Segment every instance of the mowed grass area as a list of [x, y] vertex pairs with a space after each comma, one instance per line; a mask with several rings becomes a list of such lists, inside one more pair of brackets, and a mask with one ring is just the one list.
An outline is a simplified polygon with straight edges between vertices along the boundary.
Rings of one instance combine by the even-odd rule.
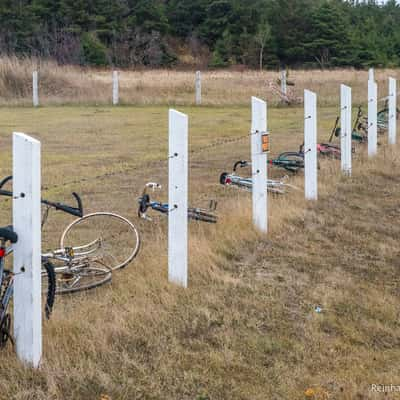
[[[320, 200], [306, 204], [301, 189], [279, 198], [270, 196], [270, 231], [268, 235], [258, 234], [251, 226], [250, 194], [219, 186], [219, 173], [230, 170], [235, 160], [249, 158], [250, 107], [210, 108], [178, 108], [190, 116], [190, 204], [205, 206], [210, 198], [218, 200], [219, 223], [214, 226], [191, 222], [189, 288], [184, 290], [167, 283], [166, 222], [162, 216], [154, 218], [153, 222], [139, 221], [136, 216], [136, 199], [147, 181], [167, 182], [167, 107], [56, 107], [52, 108], [0, 108], [0, 177], [11, 173], [11, 131], [22, 131], [41, 139], [43, 197], [68, 202], [74, 190], [82, 195], [86, 211], [107, 210], [120, 213], [138, 224], [144, 244], [136, 260], [125, 269], [114, 274], [112, 284], [87, 293], [58, 298], [52, 319], [44, 324], [44, 356], [42, 366], [37, 372], [23, 368], [16, 359], [11, 345], [0, 352], [0, 399], [11, 399], [230, 399], [305, 399], [307, 393], [314, 399], [379, 399], [383, 394], [375, 394], [368, 389], [372, 383], [396, 384], [400, 354], [398, 241], [400, 236], [399, 213], [399, 148], [389, 149], [382, 138], [378, 158], [367, 162], [364, 147], [357, 146], [352, 178], [342, 178], [337, 160], [320, 161]], [[284, 150], [296, 150], [302, 141], [304, 117], [302, 108], [270, 108], [268, 114], [273, 156]], [[43, 233], [43, 249], [55, 246], [63, 228], [72, 218], [52, 212]], [[338, 108], [321, 108], [319, 112], [319, 141], [327, 141]], [[10, 200], [0, 199], [0, 225], [10, 223]], [[290, 182], [302, 188], [304, 178], [300, 175], [288, 178]], [[284, 176], [284, 172], [271, 168], [271, 176]], [[154, 195], [166, 200], [165, 185], [165, 190]], [[321, 314], [314, 311], [315, 305], [322, 308]]]

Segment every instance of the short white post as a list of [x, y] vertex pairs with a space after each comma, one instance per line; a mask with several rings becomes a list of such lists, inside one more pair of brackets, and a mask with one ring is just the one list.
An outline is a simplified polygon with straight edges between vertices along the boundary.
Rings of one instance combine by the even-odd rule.
[[256, 228], [262, 232], [267, 232], [268, 228], [267, 195], [267, 155], [262, 150], [262, 135], [267, 133], [267, 102], [252, 96], [252, 116], [251, 139], [251, 151], [252, 173], [252, 194], [253, 216], [253, 222]]
[[341, 87], [341, 168], [343, 172], [347, 175], [351, 176], [352, 166], [352, 121], [351, 117], [352, 113], [351, 88], [347, 86], [342, 84]]
[[195, 99], [196, 105], [201, 105], [202, 101], [202, 94], [201, 77], [201, 73], [200, 71], [196, 71], [195, 86]]
[[375, 81], [374, 74], [374, 68], [370, 68], [368, 72], [368, 80], [371, 81]]
[[389, 144], [396, 144], [397, 128], [397, 83], [396, 79], [389, 77], [389, 83], [388, 116], [388, 140]]
[[38, 107], [39, 105], [39, 99], [38, 80], [38, 71], [33, 71], [32, 76], [33, 100], [33, 105], [34, 107]]
[[169, 208], [168, 231], [168, 275], [169, 281], [177, 284], [186, 288], [188, 283], [188, 116], [179, 112], [171, 109], [169, 111]]
[[377, 82], [370, 80], [368, 82], [368, 156], [371, 157], [377, 154]]
[[13, 227], [18, 236], [18, 241], [14, 246], [14, 271], [15, 275], [14, 284], [14, 300], [13, 304], [14, 322], [14, 332], [17, 356], [24, 362], [34, 367], [38, 367], [41, 359], [42, 349], [42, 325], [41, 302], [41, 207], [40, 148], [40, 142], [22, 133], [13, 133]]
[[119, 103], [119, 75], [118, 71], [114, 70], [112, 75], [113, 79], [113, 105], [118, 105]]
[[304, 165], [305, 171], [304, 175], [305, 179], [305, 198], [308, 200], [317, 200], [318, 195], [317, 186], [317, 97], [315, 93], [305, 89], [304, 94], [304, 117], [305, 121], [304, 126]]
[[282, 69], [284, 70], [281, 70], [281, 92], [286, 95], [287, 95], [287, 73], [286, 69]]

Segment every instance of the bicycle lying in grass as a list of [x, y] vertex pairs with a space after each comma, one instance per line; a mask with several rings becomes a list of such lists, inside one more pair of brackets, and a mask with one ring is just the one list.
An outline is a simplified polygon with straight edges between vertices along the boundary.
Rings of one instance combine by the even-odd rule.
[[[162, 214], [167, 215], [174, 210], [169, 207], [168, 203], [164, 203], [156, 201], [151, 201], [150, 196], [148, 193], [148, 189], [152, 189], [153, 191], [157, 189], [161, 189], [161, 185], [153, 182], [148, 182], [145, 186], [141, 196], [138, 200], [138, 217], [148, 220], [153, 220], [147, 213], [149, 208], [153, 210]], [[188, 218], [193, 220], [211, 223], [217, 223], [217, 215], [214, 213], [216, 209], [217, 204], [215, 201], [211, 201], [210, 204], [209, 209], [198, 208], [188, 207]]]
[[274, 159], [268, 160], [268, 162], [270, 165], [282, 168], [292, 173], [297, 173], [300, 169], [304, 169], [304, 153], [300, 151], [298, 152], [284, 152], [278, 155], [278, 157]]
[[[110, 281], [113, 271], [124, 267], [132, 261], [139, 251], [140, 239], [136, 227], [127, 219], [117, 214], [106, 212], [99, 212], [83, 215], [83, 206], [79, 195], [72, 193], [78, 205], [71, 206], [42, 199], [41, 203], [46, 207], [42, 220], [42, 228], [46, 222], [51, 208], [79, 217], [66, 227], [61, 236], [59, 243], [59, 248], [45, 252], [42, 257], [54, 265], [56, 277], [57, 294], [70, 293], [94, 288]], [[13, 178], [8, 177], [0, 182], [0, 195], [12, 197], [12, 192], [3, 189], [4, 185]], [[47, 285], [45, 280], [43, 286]]]
[[[317, 146], [317, 150], [318, 154], [328, 158], [339, 159], [341, 158], [341, 152], [340, 147], [341, 146], [330, 143], [318, 143]], [[299, 153], [304, 153], [304, 142], [301, 146], [300, 144]]]
[[[13, 295], [14, 281], [17, 275], [25, 272], [22, 271], [17, 274], [14, 273], [5, 266], [6, 259], [13, 251], [12, 245], [18, 242], [18, 236], [13, 230], [12, 226], [8, 226], [0, 228], [0, 312], [0, 347], [4, 347], [9, 339], [13, 344], [13, 340], [11, 332], [11, 317], [9, 311], [10, 302]], [[45, 315], [47, 319], [49, 319], [54, 303], [56, 288], [56, 281], [54, 265], [45, 257], [42, 257], [42, 266], [46, 280], [46, 289], [44, 293], [46, 298], [45, 309]]]
[[[238, 187], [238, 188], [250, 191], [252, 190], [253, 182], [251, 177], [244, 177], [237, 175], [236, 171], [238, 167], [242, 168], [251, 166], [250, 162], [243, 160], [235, 162], [232, 173], [223, 172], [220, 176], [220, 182], [222, 185]], [[267, 190], [274, 194], [285, 194], [288, 189], [297, 189], [296, 187], [285, 182], [286, 176], [281, 180], [277, 180], [267, 179]]]

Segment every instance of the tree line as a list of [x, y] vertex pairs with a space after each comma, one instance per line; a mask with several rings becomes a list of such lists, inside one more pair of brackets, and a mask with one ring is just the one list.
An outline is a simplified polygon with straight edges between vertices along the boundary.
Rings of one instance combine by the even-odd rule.
[[60, 63], [69, 63], [86, 65], [145, 66], [159, 67], [196, 64], [211, 67], [223, 67], [239, 65], [255, 68], [274, 68], [284, 65], [295, 67], [316, 67], [327, 68], [341, 66], [352, 66], [358, 68], [373, 66], [400, 66], [400, 7], [395, 0], [390, 0], [384, 4], [373, 1], [314, 0], [43, 0], [0, 0], [0, 53], [10, 55], [54, 58]]

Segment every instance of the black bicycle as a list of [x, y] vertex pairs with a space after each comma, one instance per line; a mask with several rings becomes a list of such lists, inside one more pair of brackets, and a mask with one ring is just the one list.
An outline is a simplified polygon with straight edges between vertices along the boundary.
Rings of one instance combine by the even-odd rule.
[[[15, 274], [10, 269], [6, 268], [6, 259], [13, 251], [12, 245], [18, 242], [18, 238], [17, 233], [13, 231], [12, 226], [8, 226], [0, 228], [0, 347], [4, 347], [9, 340], [14, 343], [11, 332], [11, 317], [9, 311], [10, 302], [13, 294]], [[45, 308], [45, 315], [48, 320], [51, 314], [54, 303], [56, 290], [56, 283], [55, 268], [48, 258], [42, 257], [42, 266], [43, 270], [42, 277], [46, 279], [46, 289], [44, 293], [46, 297]], [[18, 273], [25, 273], [22, 271]]]
[[[168, 215], [171, 211], [168, 203], [164, 203], [157, 201], [151, 201], [150, 196], [148, 193], [148, 189], [161, 189], [161, 185], [153, 182], [148, 182], [145, 186], [141, 196], [138, 200], [138, 217], [144, 219], [151, 220], [147, 213], [149, 208], [165, 215]], [[209, 209], [198, 208], [188, 207], [188, 218], [193, 220], [211, 223], [217, 223], [217, 215], [214, 213], [216, 209], [217, 203], [212, 200], [209, 205]]]
[[279, 154], [277, 158], [269, 160], [269, 163], [274, 166], [282, 168], [286, 170], [295, 174], [300, 170], [304, 168], [304, 153], [300, 151], [297, 152], [295, 151], [282, 152], [284, 153]]

